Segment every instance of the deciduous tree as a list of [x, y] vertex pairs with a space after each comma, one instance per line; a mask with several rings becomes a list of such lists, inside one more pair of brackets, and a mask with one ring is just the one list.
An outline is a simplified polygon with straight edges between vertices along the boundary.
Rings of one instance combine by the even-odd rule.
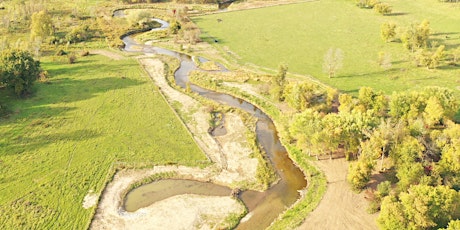
[[336, 49], [330, 48], [324, 57], [323, 68], [323, 72], [324, 72], [331, 78], [335, 76], [338, 70], [342, 68], [343, 64], [343, 60], [344, 56], [342, 50], [340, 49]]
[[49, 36], [53, 34], [53, 26], [51, 17], [45, 10], [38, 12], [32, 14], [31, 31], [31, 38], [32, 40], [36, 38], [37, 37], [42, 37], [40, 38], [45, 39]]
[[21, 96], [30, 93], [33, 83], [38, 77], [40, 73], [40, 63], [32, 58], [32, 55], [28, 52], [20, 50], [5, 50], [1, 53], [0, 60], [0, 82], [13, 89], [16, 95]]

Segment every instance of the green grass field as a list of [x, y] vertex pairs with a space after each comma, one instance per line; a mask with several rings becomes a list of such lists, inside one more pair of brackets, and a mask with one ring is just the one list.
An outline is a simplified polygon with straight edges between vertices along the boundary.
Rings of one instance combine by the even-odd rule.
[[176, 164], [193, 166], [206, 164], [207, 160], [151, 81], [133, 59], [114, 61], [102, 56], [93, 55], [80, 58], [76, 64], [71, 65], [53, 61], [49, 58], [42, 59], [42, 67], [50, 73], [49, 84], [36, 82], [35, 95], [26, 100], [18, 100], [11, 96], [4, 90], [0, 90], [0, 100], [4, 101], [13, 114], [0, 120], [0, 223], [3, 229], [87, 229], [96, 208], [85, 210], [82, 206], [83, 197], [92, 189], [98, 195], [110, 179], [115, 168], [123, 166], [136, 167], [170, 164]]
[[[229, 49], [239, 56], [238, 63], [243, 64], [253, 64], [277, 70], [279, 63], [287, 63], [290, 72], [313, 76], [323, 82], [346, 92], [356, 93], [361, 86], [368, 86], [382, 90], [387, 93], [430, 85], [445, 86], [454, 89], [458, 92], [460, 68], [446, 65], [434, 70], [428, 70], [422, 67], [416, 68], [409, 60], [409, 51], [405, 50], [400, 42], [386, 43], [380, 39], [380, 27], [382, 23], [391, 21], [402, 27], [407, 27], [413, 22], [420, 22], [424, 19], [430, 20], [433, 33], [432, 38], [441, 44], [445, 44], [447, 49], [458, 47], [460, 43], [460, 9], [457, 5], [430, 0], [410, 1], [388, 1], [393, 7], [393, 16], [383, 16], [376, 13], [372, 10], [358, 8], [353, 1], [337, 0], [323, 0], [318, 1], [251, 10], [239, 11], [204, 16], [193, 19], [203, 31], [202, 37], [221, 50]], [[322, 71], [323, 60], [327, 50], [332, 47], [342, 49], [344, 53], [344, 66], [336, 78], [329, 78]], [[379, 51], [390, 53], [392, 57], [392, 68], [385, 72], [377, 63]], [[214, 37], [219, 43], [213, 42]], [[218, 23], [217, 19], [223, 20]]]

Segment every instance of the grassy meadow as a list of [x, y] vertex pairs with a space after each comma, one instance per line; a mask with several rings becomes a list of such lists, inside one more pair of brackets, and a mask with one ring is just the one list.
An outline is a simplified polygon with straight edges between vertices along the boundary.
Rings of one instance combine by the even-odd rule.
[[[256, 65], [276, 70], [280, 63], [288, 64], [289, 72], [313, 76], [321, 81], [345, 92], [356, 93], [361, 86], [369, 86], [387, 93], [430, 85], [445, 86], [456, 90], [459, 85], [460, 67], [444, 65], [434, 70], [414, 66], [409, 57], [410, 53], [398, 42], [385, 43], [380, 37], [380, 26], [385, 22], [395, 22], [399, 28], [405, 28], [414, 22], [420, 22], [425, 19], [430, 20], [432, 31], [431, 39], [445, 45], [447, 50], [460, 46], [460, 9], [458, 5], [429, 0], [411, 1], [399, 1], [393, 0], [385, 1], [393, 6], [393, 14], [386, 16], [379, 15], [371, 9], [360, 9], [350, 0], [325, 0], [258, 9], [238, 11], [197, 17], [193, 19], [202, 30], [202, 38], [224, 52], [230, 51], [239, 64]], [[342, 49], [344, 54], [343, 67], [335, 78], [329, 78], [322, 70], [324, 56], [330, 47]], [[381, 51], [391, 54], [392, 68], [387, 71], [378, 65], [378, 55]], [[219, 40], [215, 44], [214, 39]]]
[[35, 92], [33, 96], [27, 99], [17, 99], [4, 90], [0, 90], [0, 99], [12, 112], [10, 116], [0, 119], [0, 225], [4, 229], [87, 229], [96, 207], [87, 210], [82, 207], [83, 198], [91, 191], [99, 195], [113, 174], [115, 168], [124, 167], [147, 167], [155, 165], [176, 164], [193, 166], [206, 164], [206, 157], [197, 146], [187, 131], [164, 100], [158, 90], [142, 70], [134, 59], [111, 60], [103, 56], [91, 55], [79, 58], [76, 64], [70, 65], [50, 57], [42, 58], [42, 66], [50, 75], [48, 83], [36, 83], [34, 87]]

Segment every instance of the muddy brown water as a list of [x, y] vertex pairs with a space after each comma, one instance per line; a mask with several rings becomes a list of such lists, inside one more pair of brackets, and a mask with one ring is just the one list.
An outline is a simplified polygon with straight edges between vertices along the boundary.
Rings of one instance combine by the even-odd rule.
[[[253, 105], [241, 99], [229, 95], [208, 90], [192, 84], [191, 83], [190, 88], [202, 96], [227, 105], [245, 110], [257, 118], [256, 131], [257, 139], [265, 151], [269, 159], [280, 178], [279, 182], [271, 186], [268, 190], [263, 192], [253, 191], [244, 191], [239, 196], [248, 209], [249, 213], [239, 224], [235, 229], [265, 229], [285, 210], [293, 204], [300, 196], [299, 191], [305, 188], [307, 184], [304, 174], [294, 164], [288, 156], [286, 149], [282, 145], [278, 137], [276, 129], [271, 119], [259, 109]], [[231, 189], [220, 185], [189, 180], [161, 180], [135, 188], [127, 194], [124, 205], [125, 211], [134, 211], [140, 208], [145, 207], [158, 201], [173, 196], [187, 193], [192, 194], [216, 196], [230, 196]], [[188, 55], [157, 47], [146, 45], [138, 44], [130, 37], [128, 36], [123, 38], [126, 51], [139, 51], [147, 53], [163, 54], [178, 58], [181, 62], [181, 65], [175, 73], [175, 80], [178, 85], [185, 88], [188, 81], [188, 76], [189, 72], [197, 68], [191, 57]], [[158, 21], [164, 25], [160, 29], [167, 27], [162, 21]], [[200, 57], [200, 61], [206, 61], [206, 60]], [[222, 65], [222, 71], [227, 71]]]

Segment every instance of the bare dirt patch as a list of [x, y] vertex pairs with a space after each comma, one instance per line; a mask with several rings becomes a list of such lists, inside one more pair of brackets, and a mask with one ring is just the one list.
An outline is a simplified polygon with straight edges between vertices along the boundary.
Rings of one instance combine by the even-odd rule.
[[364, 193], [357, 194], [352, 191], [346, 180], [346, 176], [348, 171], [348, 162], [343, 158], [338, 159], [316, 161], [317, 166], [324, 172], [327, 178], [328, 186], [326, 191], [318, 207], [307, 217], [302, 225], [297, 229], [329, 229], [333, 230], [338, 229], [353, 229], [372, 230], [377, 229], [376, 220], [377, 214], [368, 214], [366, 211], [368, 204], [364, 197]]

